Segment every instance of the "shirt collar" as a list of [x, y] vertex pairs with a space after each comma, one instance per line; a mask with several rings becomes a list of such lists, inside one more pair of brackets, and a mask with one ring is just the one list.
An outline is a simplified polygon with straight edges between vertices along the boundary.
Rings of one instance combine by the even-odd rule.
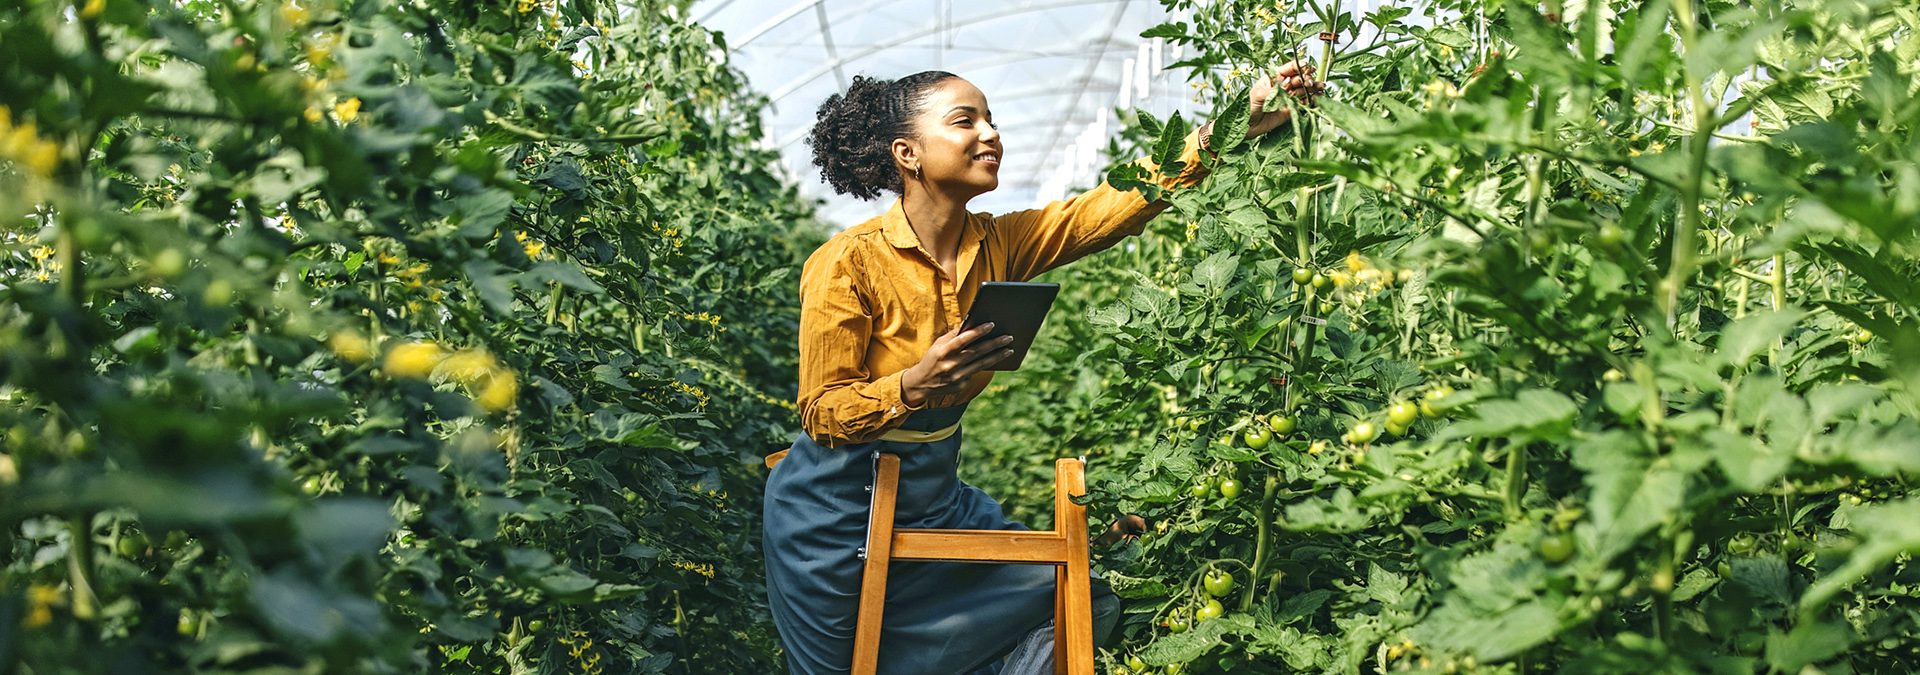
[[[920, 248], [920, 242], [917, 235], [912, 229], [904, 212], [903, 201], [897, 197], [891, 206], [881, 217], [881, 226], [887, 240], [896, 248], [907, 249]], [[967, 218], [961, 240], [963, 246], [977, 242], [985, 237], [986, 229], [981, 217], [970, 213]]]

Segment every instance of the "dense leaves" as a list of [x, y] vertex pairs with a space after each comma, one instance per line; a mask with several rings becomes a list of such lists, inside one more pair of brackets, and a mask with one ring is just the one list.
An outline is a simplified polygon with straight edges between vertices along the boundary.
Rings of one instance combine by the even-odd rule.
[[780, 662], [764, 609], [758, 546], [758, 456], [792, 433], [794, 296], [791, 271], [820, 239], [806, 206], [766, 170], [773, 155], [756, 149], [758, 102], [722, 60], [723, 45], [667, 3], [553, 2], [26, 2], [0, 5], [0, 175], [6, 281], [1, 289], [0, 524], [7, 543], [0, 611], [0, 667], [28, 672], [174, 671], [771, 672]]
[[[1913, 505], [1906, 486], [1920, 468], [1920, 324], [1915, 323], [1920, 146], [1915, 146], [1920, 16], [1902, 3], [1708, 3], [1437, 3], [1354, 12], [1348, 5], [1172, 2], [1192, 17], [1148, 33], [1199, 47], [1196, 89], [1218, 95], [1223, 120], [1254, 73], [1290, 58], [1310, 57], [1336, 88], [1282, 132], [1223, 154], [1207, 184], [1171, 195], [1174, 206], [1143, 238], [1059, 274], [1071, 318], [981, 408], [1042, 412], [1018, 423], [970, 428], [970, 442], [993, 459], [968, 464], [972, 477], [1030, 518], [1045, 512], [1025, 476], [1006, 473], [1049, 454], [1088, 454], [1100, 510], [1143, 513], [1158, 525], [1144, 541], [1103, 561], [1129, 612], [1111, 665], [1186, 663], [1187, 672], [1803, 672], [1905, 672], [1917, 653]], [[1203, 578], [1221, 571], [1237, 582], [1223, 617], [1171, 630], [1208, 601]], [[1142, 115], [1117, 159], [1165, 147], [1160, 123]], [[1281, 416], [1292, 429], [1261, 444], [1245, 432]], [[1229, 477], [1249, 486], [1238, 500], [1201, 487]]]

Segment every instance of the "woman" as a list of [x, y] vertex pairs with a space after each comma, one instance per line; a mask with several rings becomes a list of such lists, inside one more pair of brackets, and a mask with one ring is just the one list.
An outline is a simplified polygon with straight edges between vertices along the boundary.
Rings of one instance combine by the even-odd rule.
[[[794, 675], [844, 673], [850, 670], [874, 450], [902, 457], [895, 521], [900, 528], [1027, 529], [1004, 518], [999, 503], [956, 477], [961, 413], [993, 376], [984, 370], [1009, 356], [1006, 337], [976, 345], [991, 324], [962, 331], [961, 324], [981, 281], [1024, 281], [1136, 234], [1167, 205], [1103, 185], [1085, 194], [1038, 209], [994, 217], [965, 211], [969, 199], [997, 188], [1003, 147], [985, 96], [969, 82], [946, 72], [925, 72], [890, 81], [856, 77], [846, 92], [823, 102], [811, 137], [816, 164], [837, 192], [871, 200], [887, 190], [902, 195], [886, 214], [837, 234], [809, 258], [801, 281], [800, 410], [805, 431], [770, 475], [765, 503], [764, 541], [770, 603]], [[1011, 675], [1051, 672], [1054, 571], [1046, 566], [898, 562], [890, 570], [879, 663], [883, 675], [955, 675], [978, 672]], [[1182, 175], [1161, 180], [1168, 187], [1191, 185], [1201, 178], [1210, 124], [1187, 137]], [[1104, 640], [1117, 618], [1118, 600], [1109, 589], [1095, 586], [1095, 640]], [[1301, 98], [1318, 89], [1309, 69], [1290, 63], [1275, 73], [1284, 89]], [[1254, 114], [1248, 137], [1266, 133], [1289, 120], [1289, 110]], [[1100, 538], [1102, 546], [1143, 530], [1144, 522], [1132, 516]], [[1269, 76], [1252, 88], [1252, 110], [1261, 111], [1275, 83]]]

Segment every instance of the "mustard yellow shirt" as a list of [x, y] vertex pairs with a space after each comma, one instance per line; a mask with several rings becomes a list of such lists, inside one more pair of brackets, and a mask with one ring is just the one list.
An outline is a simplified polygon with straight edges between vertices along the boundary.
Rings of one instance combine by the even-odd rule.
[[[837, 234], [812, 254], [804, 266], [801, 287], [799, 408], [805, 432], [826, 448], [870, 441], [899, 426], [912, 409], [902, 400], [901, 373], [919, 362], [935, 339], [963, 321], [981, 281], [1025, 281], [1138, 234], [1158, 211], [1135, 191], [1122, 192], [1104, 183], [1091, 191], [1041, 208], [1000, 215], [970, 214], [962, 232], [956, 264], [957, 278], [950, 278], [919, 241], [897, 199], [887, 213]], [[1187, 136], [1181, 176], [1159, 178], [1168, 189], [1191, 185], [1204, 176], [1197, 131]], [[960, 394], [926, 400], [920, 408], [954, 406], [970, 400], [986, 388], [994, 372], [980, 372]], [[1149, 159], [1136, 163], [1157, 170]]]

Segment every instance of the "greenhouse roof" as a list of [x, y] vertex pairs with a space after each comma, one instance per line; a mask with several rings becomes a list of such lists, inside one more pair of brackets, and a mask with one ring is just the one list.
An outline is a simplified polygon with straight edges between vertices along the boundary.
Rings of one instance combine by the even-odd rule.
[[1105, 160], [1097, 151], [1118, 128], [1110, 119], [1124, 92], [1129, 105], [1163, 114], [1197, 107], [1188, 99], [1184, 73], [1161, 72], [1160, 67], [1180, 60], [1179, 48], [1138, 34], [1171, 18], [1155, 0], [995, 0], [961, 3], [950, 0], [702, 0], [693, 6], [692, 17], [724, 35], [734, 65], [744, 71], [755, 89], [768, 95], [772, 104], [765, 117], [769, 143], [780, 148], [783, 168], [807, 196], [826, 199], [823, 218], [846, 227], [883, 212], [891, 200], [867, 202], [832, 194], [813, 167], [805, 139], [819, 104], [857, 75], [890, 78], [930, 69], [949, 70], [975, 83], [986, 93], [1003, 132], [1008, 157], [999, 190], [974, 200], [972, 210], [998, 212], [1032, 207], [1094, 183]]

